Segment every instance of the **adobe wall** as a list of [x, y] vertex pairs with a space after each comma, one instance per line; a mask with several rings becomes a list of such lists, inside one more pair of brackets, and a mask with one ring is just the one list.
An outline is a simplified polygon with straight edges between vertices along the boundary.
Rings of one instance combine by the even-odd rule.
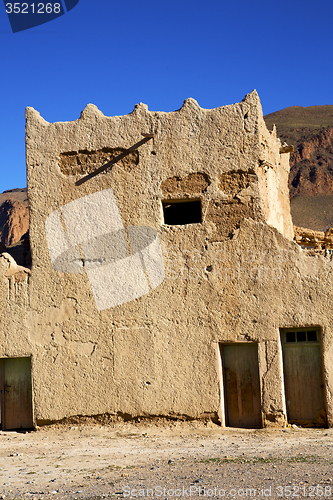
[[[26, 146], [31, 245], [33, 264], [31, 275], [17, 283], [14, 276], [1, 278], [1, 327], [0, 357], [31, 355], [35, 420], [40, 423], [61, 419], [70, 415], [186, 416], [190, 418], [218, 417], [224, 422], [221, 367], [218, 345], [222, 342], [258, 342], [263, 424], [283, 426], [286, 419], [279, 334], [279, 327], [317, 326], [322, 327], [325, 378], [329, 423], [333, 423], [331, 396], [333, 387], [332, 338], [332, 263], [321, 256], [308, 257], [294, 241], [287, 186], [289, 154], [280, 154], [281, 145], [274, 132], [268, 132], [264, 125], [259, 97], [253, 91], [241, 103], [205, 111], [192, 99], [186, 100], [182, 108], [172, 113], [151, 112], [141, 103], [126, 117], [106, 117], [94, 105], [88, 105], [77, 121], [49, 124], [33, 108], [27, 108]], [[201, 199], [202, 223], [174, 226], [164, 224], [162, 202], [170, 200]], [[104, 172], [78, 185], [78, 181], [142, 139], [142, 133], [155, 133], [154, 137]], [[0, 257], [3, 275], [8, 266]]]

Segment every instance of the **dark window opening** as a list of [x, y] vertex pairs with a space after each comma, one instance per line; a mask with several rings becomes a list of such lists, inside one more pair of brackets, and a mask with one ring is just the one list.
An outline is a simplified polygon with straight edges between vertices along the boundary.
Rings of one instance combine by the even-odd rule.
[[164, 223], [168, 225], [183, 225], [188, 224], [201, 223], [201, 200], [168, 200], [162, 202], [164, 217]]
[[297, 342], [305, 342], [306, 340], [306, 332], [304, 331], [298, 331], [297, 334]]
[[317, 330], [301, 330], [297, 331], [285, 331], [285, 342], [289, 343], [302, 342], [316, 342], [318, 341]]
[[317, 341], [317, 332], [315, 331], [308, 331], [307, 334], [307, 340], [310, 341]]
[[296, 342], [296, 336], [295, 332], [286, 332], [286, 341], [289, 342]]

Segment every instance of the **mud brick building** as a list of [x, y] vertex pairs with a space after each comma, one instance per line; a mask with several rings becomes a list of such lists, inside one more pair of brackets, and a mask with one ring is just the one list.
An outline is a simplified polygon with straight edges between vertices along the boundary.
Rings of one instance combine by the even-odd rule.
[[258, 95], [254, 90], [239, 103], [210, 110], [202, 109], [194, 99], [187, 99], [180, 110], [170, 113], [150, 112], [145, 104], [137, 104], [130, 115], [107, 117], [90, 103], [75, 122], [48, 123], [33, 108], [27, 108], [26, 145], [32, 267], [31, 273], [13, 263], [5, 253], [0, 258], [0, 336], [2, 429], [34, 426], [77, 415], [107, 415], [111, 418], [162, 417], [214, 420], [222, 425], [243, 427], [284, 426], [288, 420], [310, 425], [333, 425], [333, 356], [332, 335], [333, 313], [332, 262], [330, 256], [310, 254], [294, 241], [287, 183], [290, 149], [266, 128]]

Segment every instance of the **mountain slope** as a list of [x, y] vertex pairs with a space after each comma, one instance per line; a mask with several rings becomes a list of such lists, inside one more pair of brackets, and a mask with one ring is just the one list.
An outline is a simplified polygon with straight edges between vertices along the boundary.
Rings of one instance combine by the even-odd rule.
[[29, 229], [29, 217], [27, 193], [27, 188], [22, 189], [13, 189], [0, 194], [0, 242], [7, 246], [13, 245], [22, 239], [27, 233]]
[[291, 155], [290, 160], [291, 169], [289, 178], [290, 198], [299, 195], [303, 196], [326, 195], [333, 195], [333, 105], [303, 107], [297, 106], [291, 107], [269, 114], [264, 117], [266, 124], [270, 130], [276, 124], [278, 136], [284, 141], [294, 146], [294, 151]]

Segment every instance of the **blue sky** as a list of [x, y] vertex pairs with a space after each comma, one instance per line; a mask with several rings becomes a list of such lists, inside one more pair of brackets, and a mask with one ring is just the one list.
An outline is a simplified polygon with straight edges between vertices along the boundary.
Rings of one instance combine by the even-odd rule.
[[24, 131], [24, 114], [26, 105], [38, 110], [45, 119], [51, 122], [77, 119], [88, 102], [94, 103], [107, 115], [122, 115], [132, 111], [136, 103], [145, 102], [153, 111], [172, 111], [180, 108], [184, 99], [194, 97], [202, 108], [212, 108], [240, 101], [249, 92], [257, 88], [265, 114], [293, 105], [303, 106], [333, 104], [333, 28], [333, 0], [281, 0], [277, 2], [258, 0], [158, 0], [154, 2], [150, 0], [80, 0], [77, 6], [61, 17], [39, 27], [13, 34], [6, 14], [4, 5], [0, 2], [0, 59], [1, 63], [0, 160], [0, 191], [26, 186]]

